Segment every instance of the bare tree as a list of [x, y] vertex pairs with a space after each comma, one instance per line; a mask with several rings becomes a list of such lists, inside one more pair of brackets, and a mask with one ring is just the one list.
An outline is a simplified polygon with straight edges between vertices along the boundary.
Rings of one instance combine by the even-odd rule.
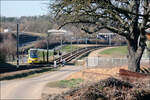
[[6, 54], [4, 46], [1, 42], [0, 45], [0, 63], [4, 63], [6, 60]]
[[13, 34], [8, 34], [8, 36], [7, 34], [3, 40], [3, 42], [1, 42], [0, 49], [1, 49], [0, 52], [3, 54], [1, 54], [3, 59], [4, 59], [5, 62], [5, 58], [10, 58], [8, 59], [12, 58], [14, 61], [16, 54], [16, 42], [12, 35]]
[[[50, 4], [50, 8], [53, 14], [55, 14], [57, 20], [60, 19], [62, 23], [61, 27], [67, 24], [72, 23], [80, 23], [84, 24], [82, 29], [87, 32], [91, 33], [99, 31], [101, 29], [105, 28], [126, 38], [128, 45], [128, 68], [130, 71], [139, 72], [140, 70], [140, 62], [143, 52], [145, 48], [146, 44], [145, 45], [146, 38], [145, 33], [146, 35], [145, 29], [149, 27], [150, 27], [150, 0], [53, 0], [56, 1], [51, 3], [53, 4]], [[94, 28], [92, 32], [87, 28], [90, 26]]]
[[34, 48], [44, 48], [46, 45], [46, 40], [39, 40], [35, 43]]

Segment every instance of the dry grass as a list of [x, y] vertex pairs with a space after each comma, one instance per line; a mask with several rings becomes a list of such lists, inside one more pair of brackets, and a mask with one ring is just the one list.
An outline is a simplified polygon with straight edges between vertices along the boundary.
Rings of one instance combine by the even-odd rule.
[[[126, 69], [127, 71], [128, 67], [127, 66], [123, 66], [121, 67], [107, 68], [94, 68], [81, 70], [80, 72], [77, 72], [73, 74], [66, 78], [67, 80], [72, 79], [78, 79], [78, 78], [90, 81], [97, 81], [108, 78], [109, 77], [119, 77], [119, 70], [122, 69]], [[143, 69], [148, 69], [150, 68], [146, 67], [141, 67], [141, 72], [144, 72]], [[150, 71], [149, 69], [149, 73], [150, 73]]]
[[94, 81], [98, 80], [105, 79], [111, 76], [118, 76], [119, 70], [122, 69], [127, 69], [127, 66], [122, 66], [124, 67], [120, 67], [108, 68], [97, 68], [89, 69], [85, 69], [79, 72], [77, 72], [73, 74], [66, 78], [69, 79], [73, 79], [80, 78], [86, 80], [92, 80], [90, 81], [96, 80]]
[[58, 95], [52, 98], [50, 97], [47, 99], [52, 100], [149, 100], [150, 96], [150, 89], [146, 89], [146, 88], [142, 86], [148, 83], [146, 83], [142, 84], [137, 82], [136, 85], [134, 82], [134, 84], [115, 78], [111, 77], [104, 80], [99, 81], [89, 85], [85, 85], [80, 87], [78, 87], [60, 95]]

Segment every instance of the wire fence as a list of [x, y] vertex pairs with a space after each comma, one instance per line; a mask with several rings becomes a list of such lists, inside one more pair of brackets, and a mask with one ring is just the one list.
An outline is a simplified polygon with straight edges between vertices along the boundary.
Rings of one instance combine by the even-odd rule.
[[[85, 58], [85, 65], [87, 68], [102, 67], [114, 67], [127, 66], [128, 62], [128, 59], [126, 58], [112, 58], [98, 57], [89, 57]], [[148, 66], [150, 61], [149, 60], [148, 58], [143, 58], [145, 59], [141, 59], [141, 65], [144, 66]]]
[[[128, 59], [126, 58], [113, 58], [97, 57], [88, 57], [86, 58], [85, 59], [85, 64], [86, 70], [82, 72], [82, 75], [83, 79], [87, 80], [86, 83], [95, 82], [112, 77], [126, 81], [130, 82], [136, 85], [140, 85], [139, 84], [143, 87], [142, 88], [146, 89], [150, 89], [150, 78], [149, 76], [141, 78], [137, 77], [125, 77], [125, 78], [120, 76], [119, 73], [119, 68], [125, 68], [122, 66], [127, 66], [128, 62]], [[150, 60], [147, 58], [141, 59], [141, 66], [148, 66], [148, 70], [147, 68], [146, 70], [147, 67], [141, 67], [145, 69], [141, 69], [142, 70], [144, 71], [143, 73], [147, 74], [146, 73], [150, 74], [149, 72], [145, 72], [150, 70], [149, 64]], [[126, 78], [128, 79], [125, 79]]]

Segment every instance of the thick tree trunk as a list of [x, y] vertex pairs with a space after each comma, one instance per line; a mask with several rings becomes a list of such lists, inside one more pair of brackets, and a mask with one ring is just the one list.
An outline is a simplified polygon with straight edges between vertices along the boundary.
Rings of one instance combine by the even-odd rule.
[[128, 70], [135, 72], [140, 72], [140, 63], [142, 56], [142, 55], [144, 51], [145, 47], [140, 46], [136, 45], [138, 44], [135, 40], [134, 42], [132, 41], [128, 41]]
[[139, 72], [140, 70], [140, 61], [136, 56], [135, 58], [135, 54], [134, 51], [131, 55], [131, 52], [128, 57], [128, 70], [135, 72]]

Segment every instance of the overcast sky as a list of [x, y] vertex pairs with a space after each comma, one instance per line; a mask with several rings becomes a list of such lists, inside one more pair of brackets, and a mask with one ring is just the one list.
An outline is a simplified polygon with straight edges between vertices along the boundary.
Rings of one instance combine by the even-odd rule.
[[47, 10], [48, 5], [47, 4], [52, 0], [0, 0], [1, 9], [0, 10], [1, 16], [13, 17], [28, 16], [43, 15], [47, 14], [48, 12], [48, 8]]

